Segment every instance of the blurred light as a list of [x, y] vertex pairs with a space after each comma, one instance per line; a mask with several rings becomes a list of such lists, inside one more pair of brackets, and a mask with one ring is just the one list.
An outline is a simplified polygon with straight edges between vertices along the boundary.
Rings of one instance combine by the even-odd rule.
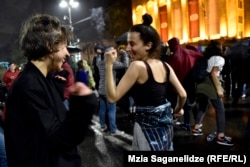
[[79, 6], [79, 2], [78, 1], [70, 0], [70, 2], [69, 3], [72, 8], [75, 8]]
[[159, 6], [162, 6], [167, 5], [167, 1], [165, 0], [159, 0]]
[[65, 0], [62, 0], [59, 5], [59, 6], [63, 8], [68, 7], [75, 8], [79, 6], [79, 2], [78, 1], [70, 0], [69, 1], [69, 2]]
[[64, 0], [62, 1], [61, 1], [59, 5], [60, 7], [64, 8], [68, 6], [68, 3]]
[[68, 16], [64, 16], [63, 19], [64, 20], [69, 19], [69, 17]]

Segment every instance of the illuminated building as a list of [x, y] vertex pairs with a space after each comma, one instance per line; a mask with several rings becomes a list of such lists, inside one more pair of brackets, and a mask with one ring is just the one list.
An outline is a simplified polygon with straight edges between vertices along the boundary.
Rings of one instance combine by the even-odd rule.
[[229, 39], [236, 38], [240, 39], [250, 36], [250, 20], [250, 12], [247, 10], [250, 9], [250, 0], [132, 0], [132, 16], [133, 24], [137, 24], [142, 22], [142, 15], [146, 13], [150, 14], [153, 18], [152, 26], [156, 28], [164, 42], [173, 37], [178, 37], [182, 43], [194, 43], [200, 41], [215, 39]]

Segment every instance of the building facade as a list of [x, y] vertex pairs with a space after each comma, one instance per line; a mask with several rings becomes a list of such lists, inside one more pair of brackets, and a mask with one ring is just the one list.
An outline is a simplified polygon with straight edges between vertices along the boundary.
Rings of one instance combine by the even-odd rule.
[[250, 12], [247, 10], [250, 9], [250, 0], [132, 0], [132, 16], [133, 24], [137, 24], [142, 22], [142, 15], [146, 13], [150, 14], [153, 18], [152, 26], [156, 28], [160, 35], [162, 39], [162, 41], [167, 42], [170, 38], [174, 37], [178, 37], [182, 43], [192, 43], [214, 39], [230, 39], [234, 38], [241, 39], [250, 36], [250, 22], [247, 20], [250, 20]]

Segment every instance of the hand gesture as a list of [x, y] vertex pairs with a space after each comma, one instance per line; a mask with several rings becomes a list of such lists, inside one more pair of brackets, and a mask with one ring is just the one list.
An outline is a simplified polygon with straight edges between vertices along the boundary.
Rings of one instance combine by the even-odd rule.
[[109, 51], [106, 51], [104, 56], [105, 56], [106, 65], [107, 64], [112, 64], [116, 61], [117, 57], [117, 52], [115, 48], [114, 50], [113, 46]]

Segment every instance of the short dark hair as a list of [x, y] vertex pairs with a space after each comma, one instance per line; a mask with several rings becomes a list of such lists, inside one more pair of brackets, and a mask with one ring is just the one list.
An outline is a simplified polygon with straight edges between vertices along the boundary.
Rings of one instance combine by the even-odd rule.
[[79, 60], [77, 63], [78, 70], [79, 69], [84, 69], [83, 62], [83, 60]]
[[58, 44], [64, 43], [68, 42], [71, 36], [69, 32], [66, 28], [62, 26], [60, 21], [57, 17], [46, 14], [36, 14], [27, 19], [22, 26], [20, 34], [20, 47], [22, 51], [24, 56], [28, 58], [28, 60], [36, 60], [50, 53], [58, 51], [57, 48]]
[[222, 56], [222, 52], [221, 43], [219, 41], [215, 40], [210, 40], [210, 41], [204, 52], [204, 56], [209, 59], [211, 57], [216, 55], [218, 56]]
[[94, 48], [94, 50], [96, 53], [98, 48], [99, 49], [103, 52], [104, 52], [104, 46], [101, 44], [96, 44]]

